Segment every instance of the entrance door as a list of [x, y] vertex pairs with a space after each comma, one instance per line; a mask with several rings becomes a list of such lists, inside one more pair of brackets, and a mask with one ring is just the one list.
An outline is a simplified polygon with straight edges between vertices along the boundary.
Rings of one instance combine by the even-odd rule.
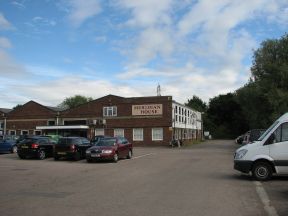
[[288, 123], [284, 123], [278, 127], [273, 134], [274, 134], [274, 140], [272, 144], [270, 144], [270, 156], [274, 159], [276, 167], [277, 171], [278, 169], [279, 174], [288, 174]]

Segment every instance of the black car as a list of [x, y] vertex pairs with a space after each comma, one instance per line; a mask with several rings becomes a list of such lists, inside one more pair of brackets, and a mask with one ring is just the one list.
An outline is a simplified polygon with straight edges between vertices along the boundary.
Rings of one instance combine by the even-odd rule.
[[63, 157], [72, 159], [77, 160], [81, 160], [79, 159], [85, 158], [85, 154], [86, 150], [87, 149], [92, 146], [92, 145], [88, 139], [81, 137], [61, 137], [56, 145], [54, 145], [54, 159], [57, 160]]
[[42, 160], [49, 156], [53, 156], [53, 148], [54, 144], [50, 138], [45, 136], [30, 136], [32, 137], [27, 137], [17, 144], [17, 153], [19, 157], [19, 158], [24, 159], [28, 157], [31, 158], [37, 158], [41, 160]]

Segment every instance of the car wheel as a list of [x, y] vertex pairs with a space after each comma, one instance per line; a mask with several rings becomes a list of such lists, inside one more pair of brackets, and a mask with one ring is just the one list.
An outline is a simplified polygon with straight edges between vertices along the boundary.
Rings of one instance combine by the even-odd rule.
[[129, 150], [127, 157], [127, 159], [131, 159], [132, 157], [132, 150]]
[[13, 146], [11, 150], [11, 153], [17, 153], [17, 146]]
[[76, 161], [80, 160], [81, 156], [79, 152], [76, 152], [74, 156], [74, 160]]
[[119, 159], [118, 153], [115, 153], [113, 157], [113, 162], [117, 163]]
[[41, 160], [45, 159], [46, 157], [45, 151], [44, 150], [40, 150], [38, 154], [38, 158]]
[[57, 161], [59, 160], [59, 157], [58, 156], [54, 156], [54, 160]]
[[269, 180], [272, 176], [273, 172], [272, 168], [270, 164], [266, 162], [257, 162], [253, 167], [252, 171], [252, 175], [256, 180], [261, 181], [265, 181]]
[[25, 159], [25, 156], [18, 154], [18, 157], [21, 159]]

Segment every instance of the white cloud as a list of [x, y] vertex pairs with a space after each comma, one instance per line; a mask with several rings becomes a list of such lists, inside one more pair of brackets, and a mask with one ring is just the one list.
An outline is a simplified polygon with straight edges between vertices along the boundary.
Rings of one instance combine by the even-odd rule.
[[153, 0], [136, 0], [138, 1], [132, 0], [119, 0], [119, 5], [124, 8], [130, 10], [132, 10], [132, 18], [127, 21], [126, 24], [132, 27], [149, 27], [159, 24], [157, 25], [170, 24], [171, 22], [170, 13], [169, 13], [172, 8], [172, 6], [173, 0], [158, 0], [157, 3]]
[[69, 20], [73, 26], [78, 27], [88, 19], [93, 17], [102, 11], [99, 3], [99, 0], [84, 0], [86, 1], [78, 0], [69, 0], [71, 1], [67, 1], [67, 3], [70, 9], [70, 13], [68, 17]]
[[0, 37], [0, 48], [11, 48], [12, 46], [9, 40], [10, 39], [8, 39], [4, 37]]
[[0, 77], [3, 78], [8, 77], [13, 78], [17, 77], [19, 78], [24, 76], [28, 74], [27, 73], [25, 69], [19, 64], [12, 59], [7, 53], [0, 49]]
[[0, 30], [8, 30], [13, 29], [13, 27], [7, 20], [1, 12], [0, 15]]

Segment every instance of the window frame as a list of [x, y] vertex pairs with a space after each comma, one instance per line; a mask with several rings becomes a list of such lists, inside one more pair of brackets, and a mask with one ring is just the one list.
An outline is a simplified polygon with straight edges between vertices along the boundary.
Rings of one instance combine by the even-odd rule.
[[107, 106], [103, 107], [103, 117], [113, 117], [117, 116], [117, 106]]
[[[133, 141], [144, 141], [144, 129], [142, 128], [133, 128]], [[141, 131], [140, 134], [136, 134], [137, 129], [139, 131]], [[136, 136], [140, 135], [139, 138]]]
[[[164, 136], [164, 132], [163, 128], [152, 128], [152, 141], [163, 141]], [[154, 133], [158, 130], [162, 132], [160, 134], [156, 134]], [[156, 136], [161, 135], [158, 137]]]
[[[124, 137], [125, 136], [125, 132], [123, 128], [115, 128], [114, 131], [114, 137]], [[117, 132], [116, 134], [116, 131], [120, 131], [122, 132], [118, 134]]]

